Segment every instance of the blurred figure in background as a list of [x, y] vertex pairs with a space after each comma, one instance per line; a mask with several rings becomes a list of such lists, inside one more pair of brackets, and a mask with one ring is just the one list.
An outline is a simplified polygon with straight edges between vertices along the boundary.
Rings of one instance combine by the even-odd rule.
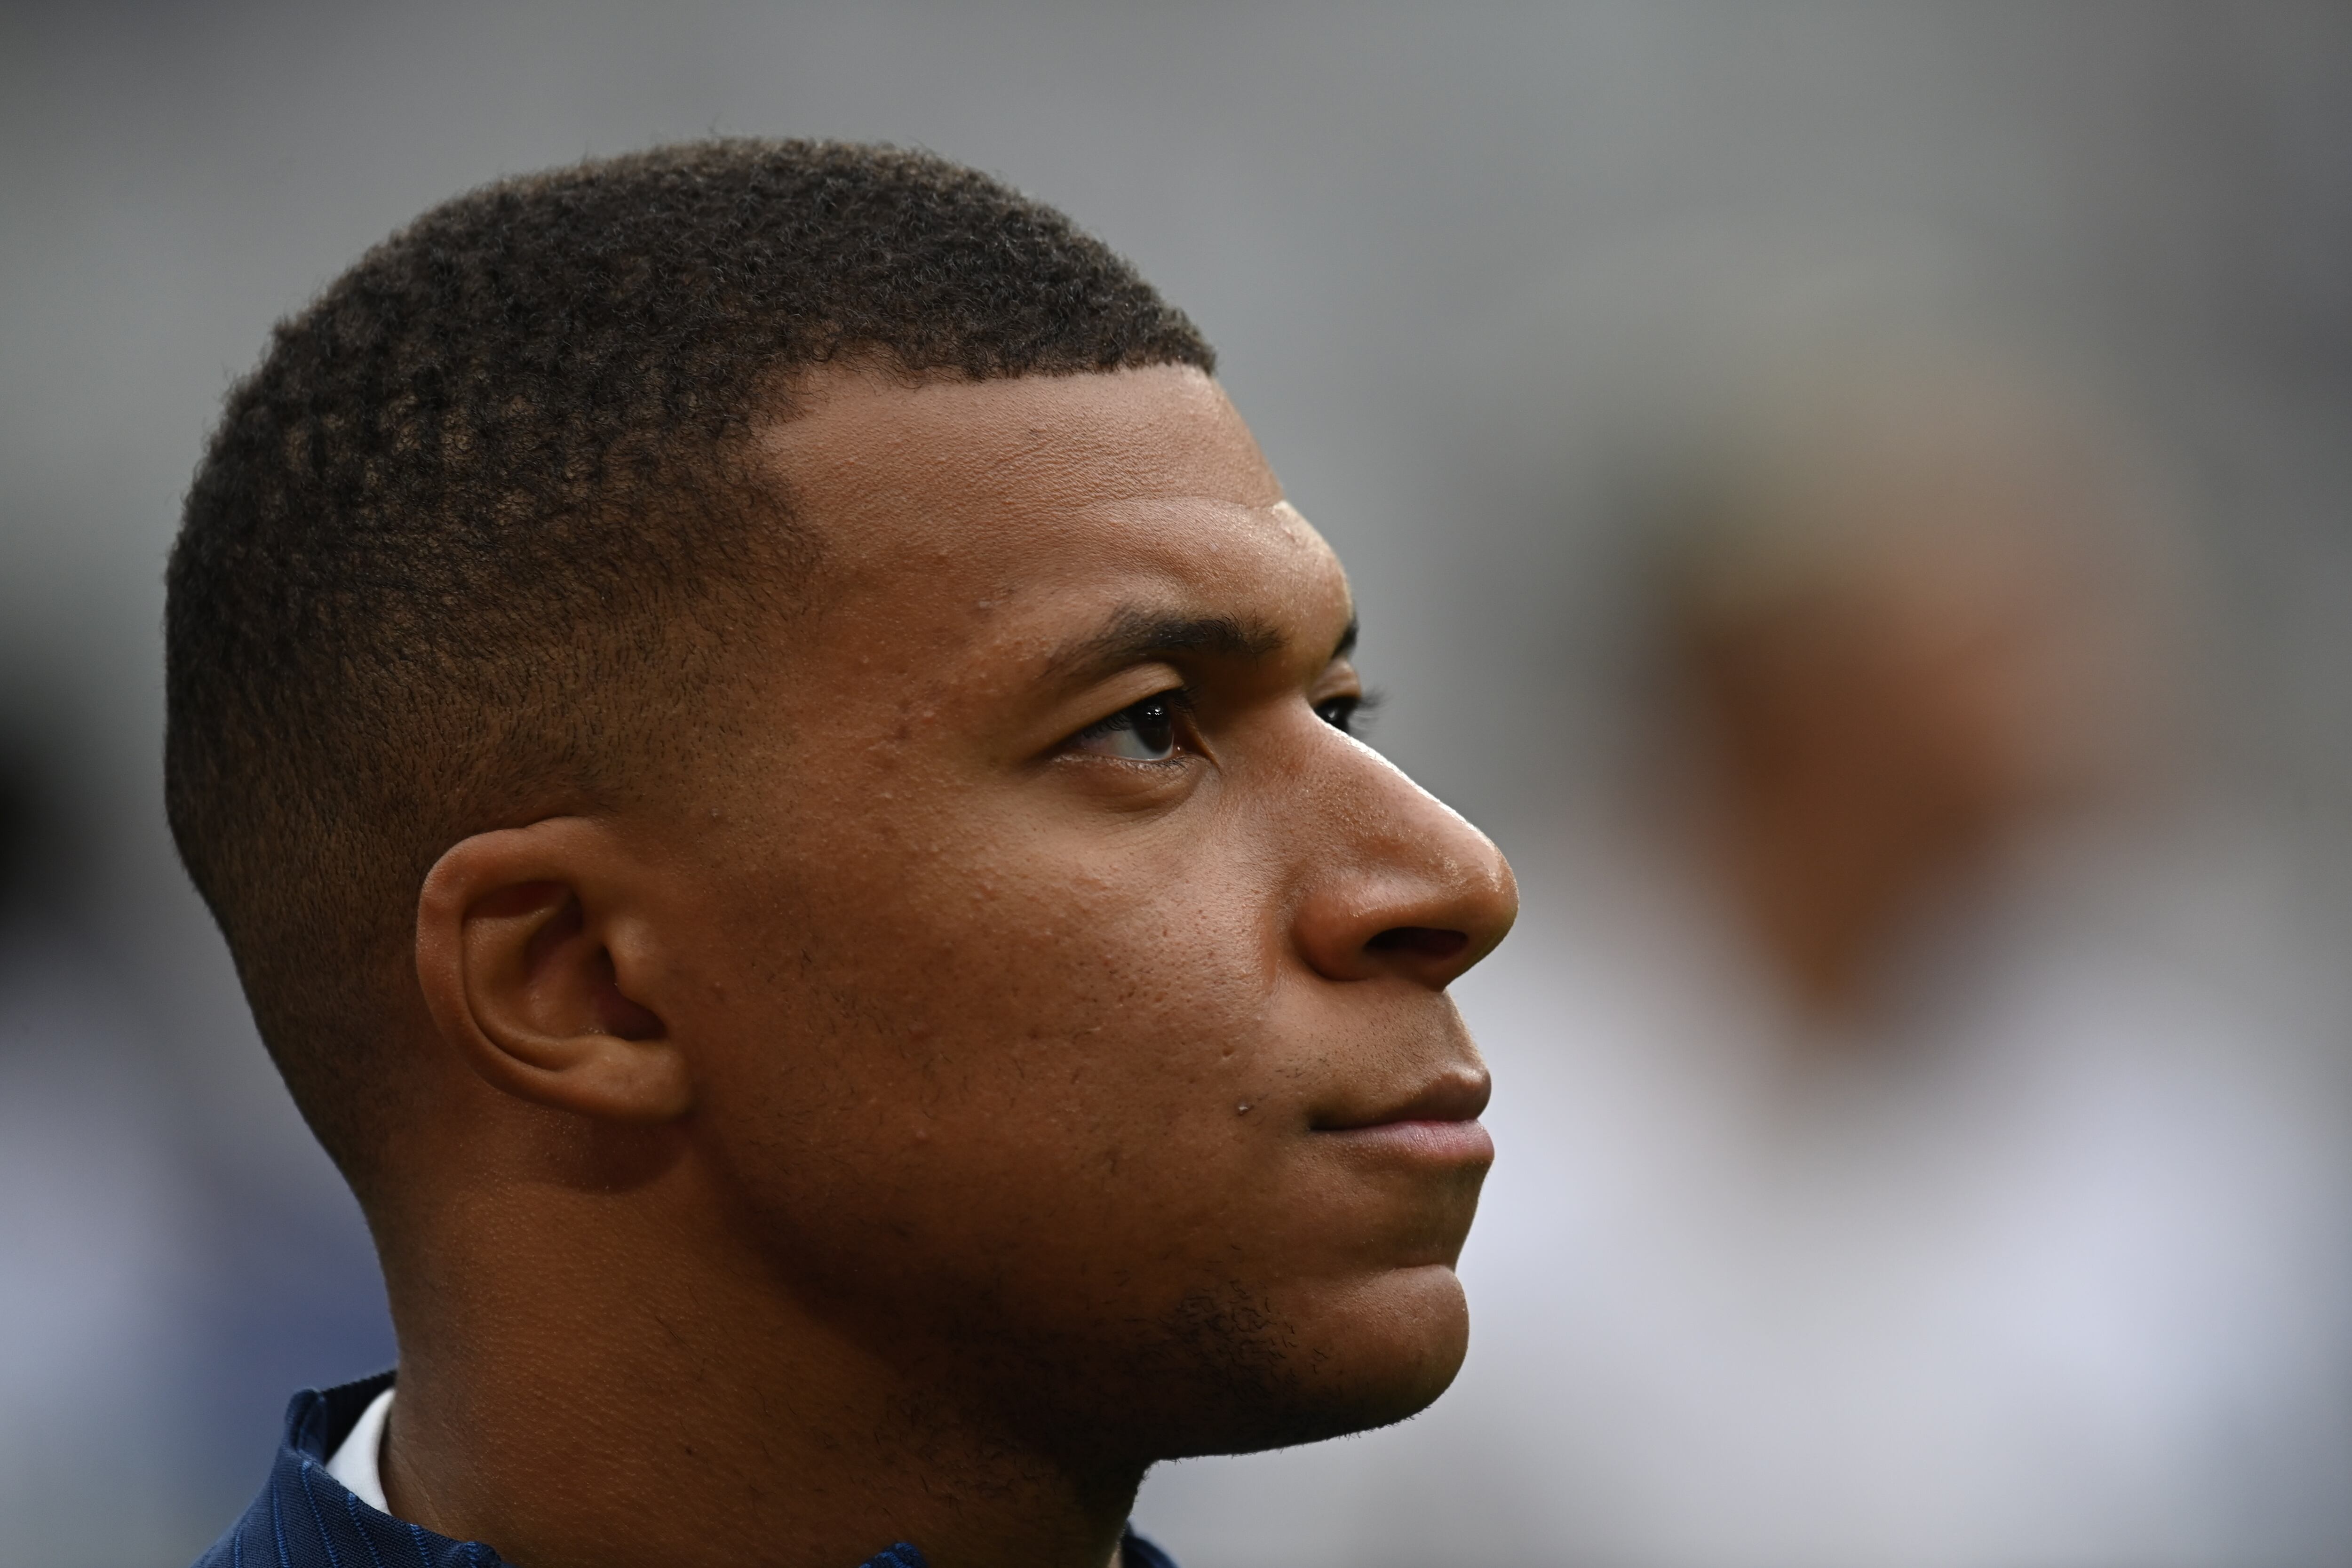
[[2162, 562], [2126, 482], [2076, 412], [1988, 366], [1911, 370], [1898, 362], [1777, 384], [1754, 422], [1701, 458], [1663, 510], [1662, 631], [1675, 681], [1670, 725], [1695, 754], [1666, 783], [1681, 811], [1665, 827], [1756, 949], [1787, 1014], [1790, 1052], [1901, 1056], [1906, 960], [1937, 914], [2005, 882], [2063, 835], [2155, 804], [2166, 769], [2163, 696], [2173, 671]]
[[1756, 1568], [2081, 1563], [2253, 1563], [2336, 1561], [2352, 1521], [2352, 1179], [2330, 1016], [2258, 854], [2213, 825], [2185, 767], [2181, 575], [2148, 487], [2095, 414], [2008, 365], [1917, 349], [1858, 356], [1775, 378], [1678, 473], [1655, 552], [1664, 769], [1629, 829], [1516, 849], [1528, 910], [1493, 978], [1460, 989], [1496, 1073], [1498, 1161], [1464, 1268], [1475, 1312], [1472, 1357], [1455, 1390], [1424, 1418], [1325, 1453], [1179, 1468], [1146, 1515], [1193, 1562], [1471, 1564], [1557, 1561]]

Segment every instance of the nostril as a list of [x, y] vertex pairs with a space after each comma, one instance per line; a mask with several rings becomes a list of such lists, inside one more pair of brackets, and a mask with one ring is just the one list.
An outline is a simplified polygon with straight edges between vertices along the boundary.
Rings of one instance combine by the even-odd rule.
[[1371, 938], [1366, 946], [1371, 951], [1409, 952], [1433, 959], [1450, 959], [1460, 953], [1468, 944], [1467, 933], [1458, 931], [1414, 926], [1402, 926], [1382, 931]]

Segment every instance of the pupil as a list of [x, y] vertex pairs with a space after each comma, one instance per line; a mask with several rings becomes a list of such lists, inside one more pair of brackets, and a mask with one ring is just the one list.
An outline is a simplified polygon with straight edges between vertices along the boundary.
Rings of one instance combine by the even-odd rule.
[[1157, 752], [1171, 749], [1173, 744], [1173, 720], [1169, 705], [1163, 700], [1152, 700], [1138, 704], [1131, 711], [1131, 723], [1137, 741], [1145, 750]]

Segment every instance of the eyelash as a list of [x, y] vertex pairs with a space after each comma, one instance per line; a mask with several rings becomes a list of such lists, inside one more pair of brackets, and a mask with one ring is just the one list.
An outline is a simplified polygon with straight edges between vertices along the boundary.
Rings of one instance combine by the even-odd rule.
[[1369, 721], [1382, 702], [1381, 693], [1365, 692], [1355, 695], [1328, 699], [1314, 705], [1317, 715], [1342, 733], [1360, 738], [1360, 725]]
[[[1171, 749], [1181, 750], [1183, 742], [1182, 731], [1190, 728], [1193, 709], [1193, 696], [1188, 688], [1179, 686], [1157, 692], [1111, 714], [1077, 732], [1067, 744], [1076, 749], [1087, 742], [1107, 740], [1113, 736], [1139, 730], [1135, 718], [1139, 710], [1159, 706], [1169, 710], [1171, 721]], [[1130, 758], [1122, 760], [1155, 763], [1174, 760], [1171, 758]]]

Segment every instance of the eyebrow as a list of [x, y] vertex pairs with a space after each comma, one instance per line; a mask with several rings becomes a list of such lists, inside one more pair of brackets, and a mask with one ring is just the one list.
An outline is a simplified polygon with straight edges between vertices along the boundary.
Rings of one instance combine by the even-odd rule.
[[[1058, 651], [1048, 662], [1048, 675], [1076, 679], [1092, 679], [1159, 656], [1199, 654], [1246, 661], [1264, 659], [1283, 648], [1286, 640], [1279, 630], [1263, 622], [1225, 616], [1201, 616], [1162, 613], [1129, 606], [1115, 611], [1099, 631]], [[1359, 626], [1352, 616], [1331, 658], [1345, 658], [1356, 645]]]

